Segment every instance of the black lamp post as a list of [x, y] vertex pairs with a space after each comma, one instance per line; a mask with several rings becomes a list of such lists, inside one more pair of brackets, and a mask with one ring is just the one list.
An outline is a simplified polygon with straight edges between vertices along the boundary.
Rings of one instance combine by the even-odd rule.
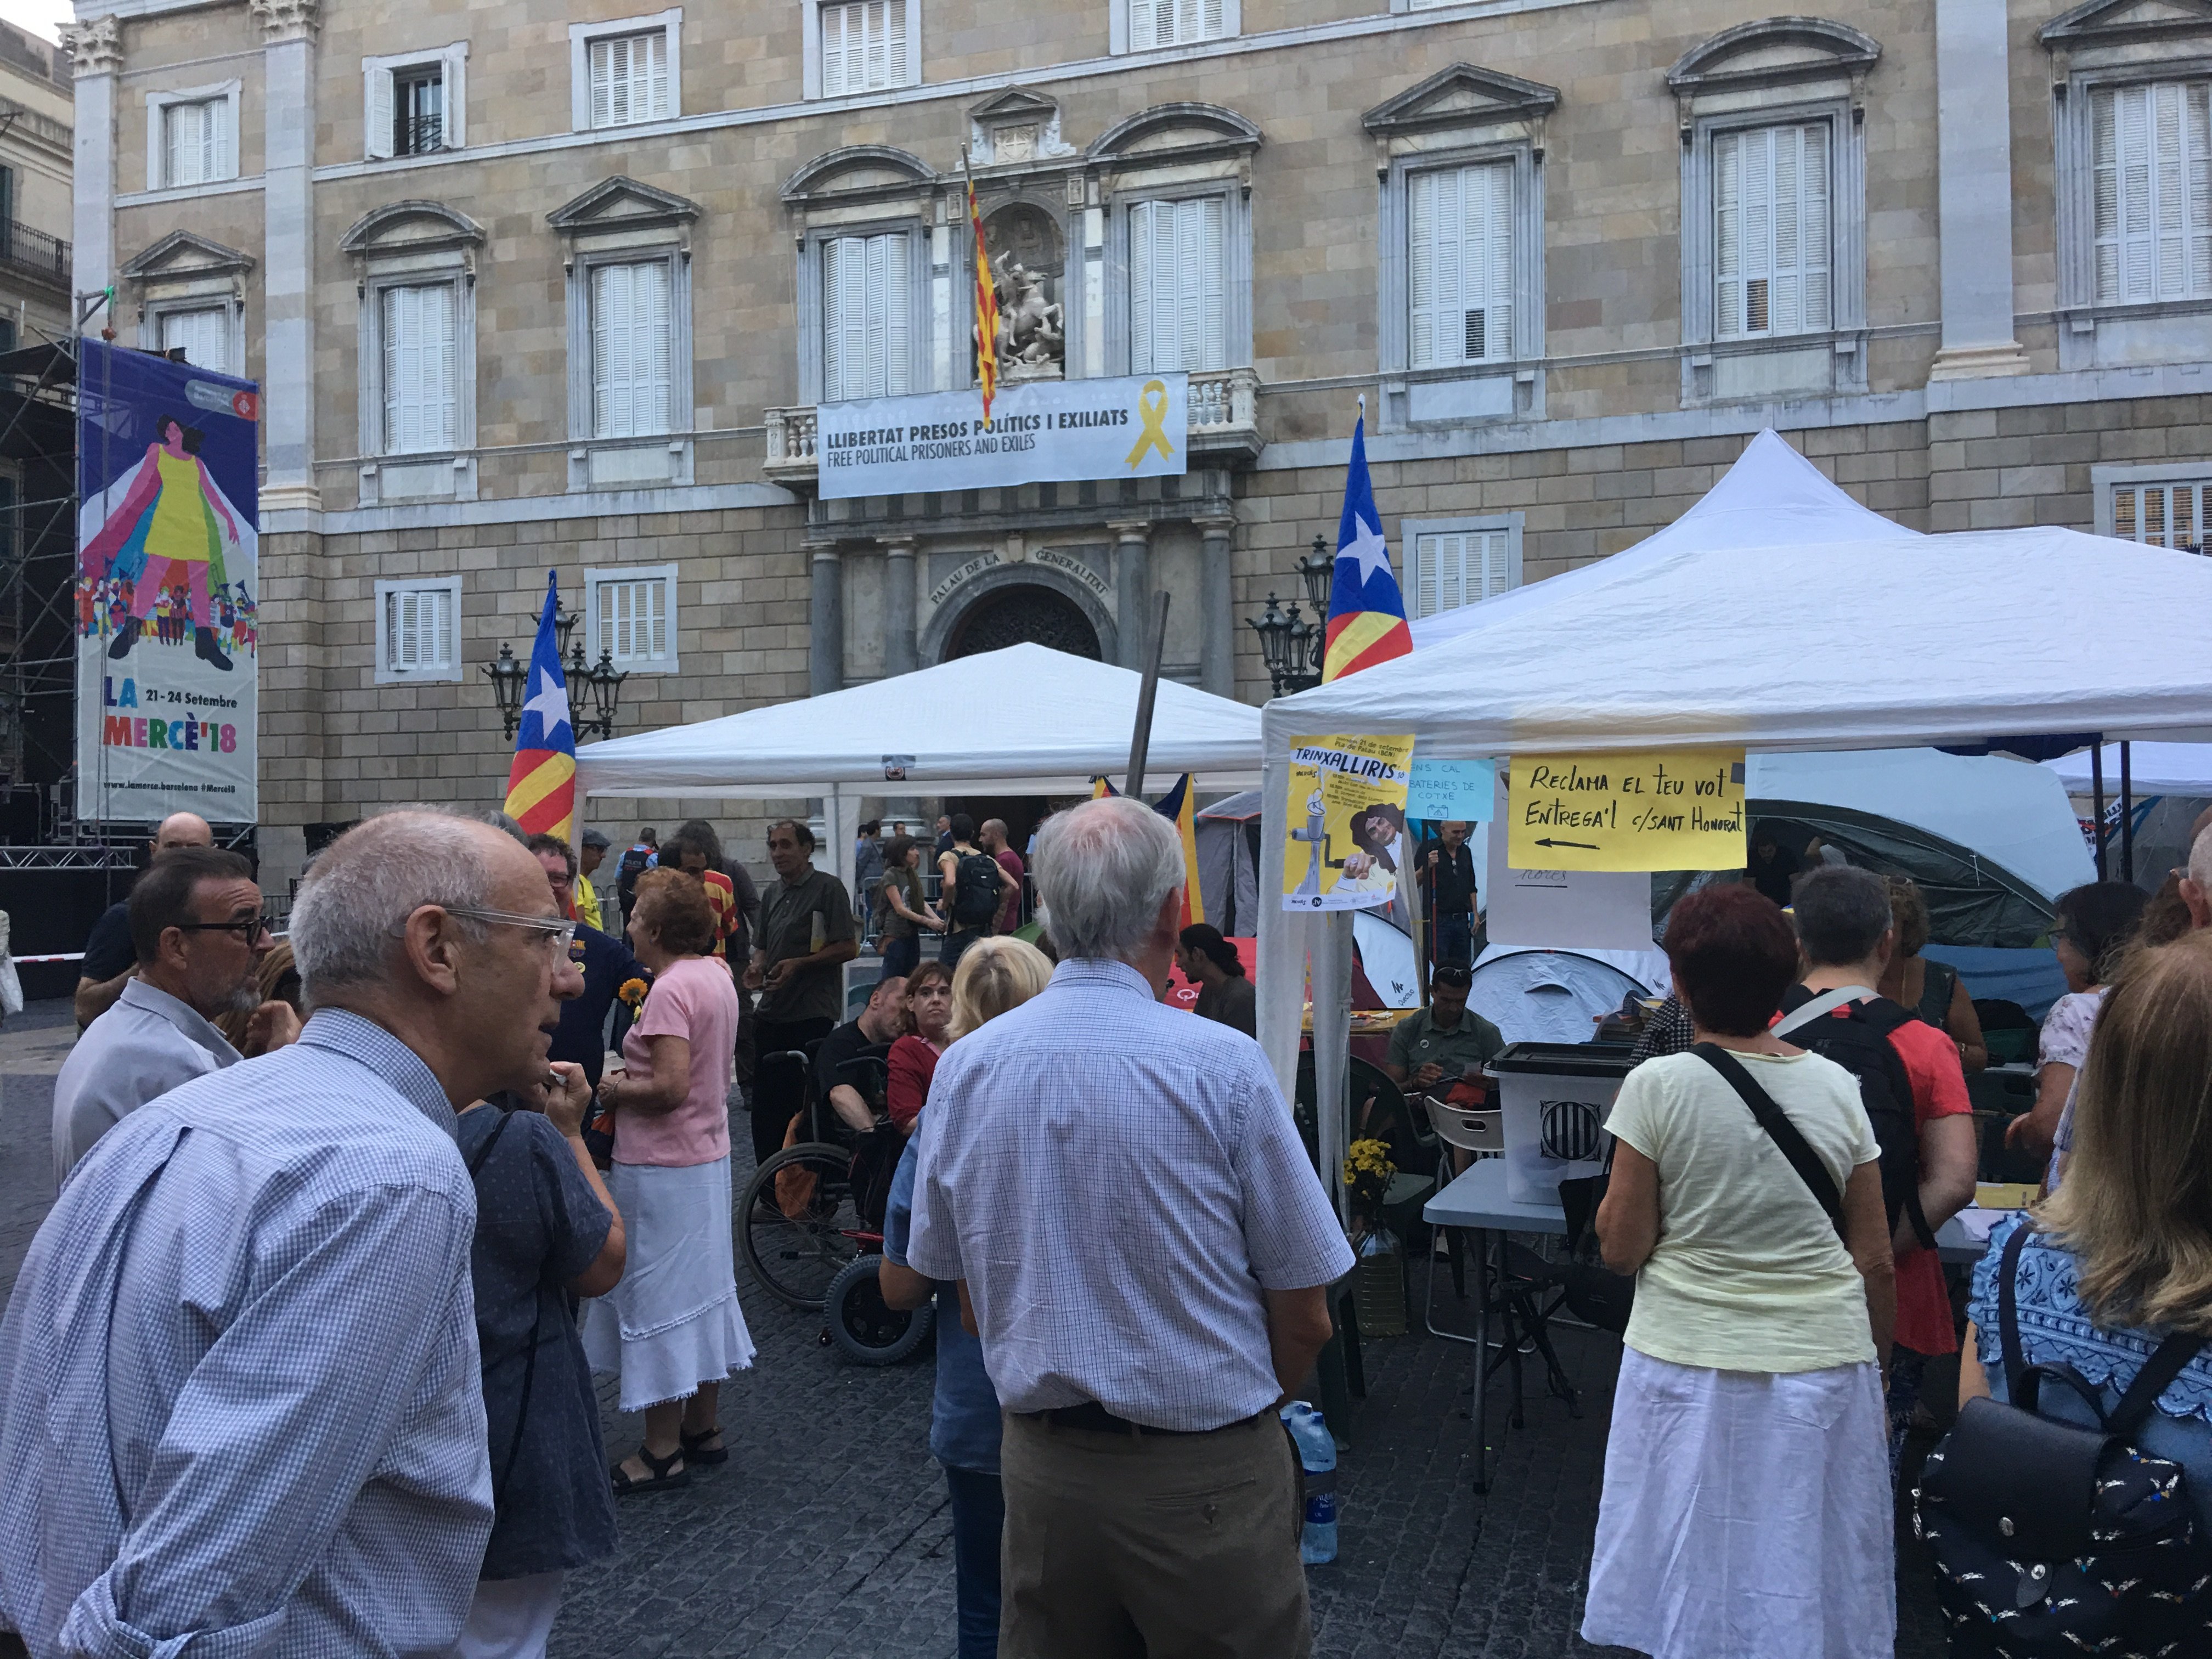
[[[564, 673], [573, 700], [580, 693], [588, 699], [589, 716], [584, 714], [580, 705], [572, 701], [570, 726], [576, 738], [614, 736], [620, 689], [628, 673], [615, 668], [610, 651], [603, 650], [598, 664], [587, 665], [583, 642], [572, 638], [581, 611], [556, 611], [555, 621], [559, 651], [565, 659]], [[528, 677], [528, 663], [516, 658], [509, 643], [501, 643], [497, 659], [481, 670], [490, 681], [507, 740], [512, 742], [520, 727]]]
[[1317, 618], [1326, 619], [1334, 582], [1335, 556], [1328, 550], [1324, 538], [1317, 533], [1313, 538], [1310, 553], [1296, 562], [1295, 569], [1304, 583], [1308, 599]]
[[1335, 562], [1322, 536], [1316, 534], [1310, 552], [1294, 562], [1293, 569], [1304, 586], [1315, 620], [1307, 622], [1295, 600], [1285, 612], [1279, 608], [1277, 595], [1271, 591], [1263, 617], [1247, 620], [1260, 635], [1274, 696], [1281, 696], [1320, 684], [1326, 640], [1326, 625]]
[[491, 683], [495, 702], [502, 718], [506, 739], [512, 741], [519, 729], [524, 691], [527, 678], [527, 665], [515, 658], [509, 644], [502, 642], [496, 659], [482, 669]]

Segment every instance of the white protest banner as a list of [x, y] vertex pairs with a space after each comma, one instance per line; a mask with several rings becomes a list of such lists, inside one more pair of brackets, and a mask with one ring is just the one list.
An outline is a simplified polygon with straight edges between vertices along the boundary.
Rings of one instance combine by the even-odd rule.
[[819, 492], [826, 499], [948, 491], [1026, 483], [1180, 475], [1188, 471], [1188, 377], [1179, 372], [1153, 376], [1021, 383], [1001, 389], [994, 401], [992, 424], [984, 426], [980, 392], [971, 390], [822, 404], [816, 410]]
[[1487, 868], [1484, 888], [1487, 935], [1492, 944], [1559, 950], [1650, 951], [1653, 948], [1650, 914], [1650, 877], [1643, 872], [1515, 869], [1509, 860], [1508, 795], [1501, 777], [1489, 833]]

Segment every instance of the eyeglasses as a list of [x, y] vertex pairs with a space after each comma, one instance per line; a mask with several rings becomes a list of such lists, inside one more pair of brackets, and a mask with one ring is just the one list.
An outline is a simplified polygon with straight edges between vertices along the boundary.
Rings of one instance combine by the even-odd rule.
[[575, 936], [579, 923], [574, 921], [540, 915], [528, 915], [491, 909], [441, 905], [448, 915], [489, 923], [524, 928], [539, 933], [550, 949], [558, 954], [566, 954]]
[[194, 922], [173, 924], [181, 932], [220, 931], [241, 933], [245, 942], [250, 946], [270, 931], [266, 917], [258, 915], [252, 917], [219, 922]]

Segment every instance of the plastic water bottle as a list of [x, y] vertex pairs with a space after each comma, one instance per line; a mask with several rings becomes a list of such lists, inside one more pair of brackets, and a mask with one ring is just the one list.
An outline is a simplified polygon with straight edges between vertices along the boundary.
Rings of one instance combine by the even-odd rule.
[[1282, 1407], [1280, 1416], [1297, 1450], [1304, 1474], [1304, 1515], [1301, 1541], [1301, 1560], [1309, 1565], [1327, 1563], [1335, 1559], [1338, 1546], [1338, 1504], [1335, 1488], [1336, 1447], [1321, 1411], [1308, 1401], [1293, 1400]]

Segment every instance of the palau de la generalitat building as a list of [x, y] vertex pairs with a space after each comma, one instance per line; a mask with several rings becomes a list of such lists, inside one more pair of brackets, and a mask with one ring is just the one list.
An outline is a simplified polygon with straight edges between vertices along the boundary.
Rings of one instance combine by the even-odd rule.
[[[1148, 594], [1170, 591], [1167, 672], [1256, 702], [1268, 688], [1252, 617], [1317, 532], [1334, 538], [1356, 397], [1364, 392], [1382, 525], [1416, 612], [1460, 604], [1625, 548], [1693, 502], [1759, 427], [1771, 423], [1873, 508], [1929, 531], [2044, 522], [2194, 545], [2212, 482], [2212, 8], [2201, 0], [1899, 0], [1764, 20], [1718, 0], [778, 0], [628, 13], [637, 0], [124, 0], [76, 25], [76, 289], [115, 285], [118, 337], [252, 375], [264, 384], [263, 821], [277, 828], [349, 820], [381, 801], [495, 797], [507, 747], [477, 666], [528, 634], [549, 567], [621, 668], [625, 733], [848, 684], [1023, 639], [1134, 662]], [[817, 495], [816, 406], [970, 386], [973, 250], [961, 173], [967, 148], [991, 246], [1022, 264], [1055, 319], [1030, 372], [1069, 378], [1188, 372], [1188, 472], [825, 502]], [[641, 803], [611, 816], [665, 821], [681, 803]]]

